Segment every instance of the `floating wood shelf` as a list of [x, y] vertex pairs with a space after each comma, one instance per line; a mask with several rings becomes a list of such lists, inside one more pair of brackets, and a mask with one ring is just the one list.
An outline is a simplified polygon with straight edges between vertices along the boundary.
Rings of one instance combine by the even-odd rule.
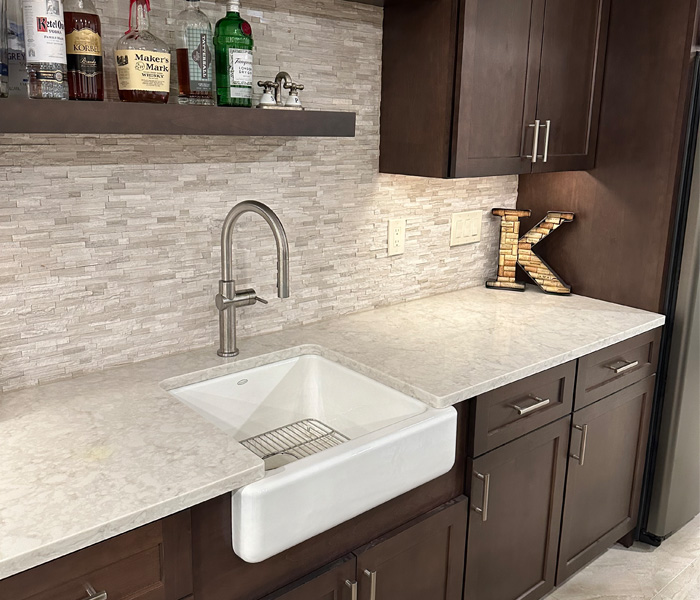
[[354, 137], [356, 116], [353, 112], [269, 110], [227, 107], [193, 106], [173, 104], [150, 104], [111, 102], [87, 102], [44, 100], [32, 100], [21, 98], [0, 99], [0, 133], [77, 134], [211, 135], [315, 137]]

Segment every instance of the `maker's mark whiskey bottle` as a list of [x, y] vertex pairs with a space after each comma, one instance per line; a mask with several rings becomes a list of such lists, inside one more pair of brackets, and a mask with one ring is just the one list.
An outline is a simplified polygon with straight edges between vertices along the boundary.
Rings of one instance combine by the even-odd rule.
[[91, 0], [65, 0], [66, 46], [68, 65], [69, 96], [71, 100], [87, 100], [100, 101], [104, 99], [103, 78], [103, 60], [101, 30], [101, 23]]
[[115, 54], [119, 97], [122, 101], [164, 103], [168, 103], [170, 88], [170, 48], [166, 43], [155, 36], [149, 30], [150, 0], [131, 0], [130, 9], [129, 29], [117, 44]]
[[240, 17], [240, 0], [228, 0], [226, 16], [217, 22], [215, 32], [214, 42], [216, 58], [217, 104], [222, 106], [252, 107], [253, 79], [253, 39], [250, 24]]

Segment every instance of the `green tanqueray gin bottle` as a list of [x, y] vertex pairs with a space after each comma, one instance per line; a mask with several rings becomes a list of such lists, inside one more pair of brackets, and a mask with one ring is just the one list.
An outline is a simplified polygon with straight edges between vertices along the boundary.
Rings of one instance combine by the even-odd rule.
[[253, 83], [253, 41], [251, 25], [240, 17], [240, 0], [228, 0], [226, 16], [217, 22], [215, 30], [214, 41], [216, 66], [217, 104], [223, 106], [251, 107], [252, 103]]

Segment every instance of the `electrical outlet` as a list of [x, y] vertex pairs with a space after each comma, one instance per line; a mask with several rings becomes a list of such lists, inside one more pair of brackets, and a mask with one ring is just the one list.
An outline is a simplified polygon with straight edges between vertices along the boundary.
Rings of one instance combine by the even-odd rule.
[[478, 210], [459, 213], [453, 213], [451, 221], [450, 247], [455, 246], [479, 242], [481, 237], [482, 212]]
[[403, 254], [405, 249], [405, 239], [406, 219], [390, 219], [388, 225], [388, 256]]

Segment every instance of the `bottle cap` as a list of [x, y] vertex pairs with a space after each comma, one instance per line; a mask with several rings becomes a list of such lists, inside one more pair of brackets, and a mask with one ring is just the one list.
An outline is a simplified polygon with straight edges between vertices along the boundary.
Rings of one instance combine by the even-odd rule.
[[228, 0], [227, 3], [227, 11], [230, 12], [240, 12], [240, 1], [238, 0]]

